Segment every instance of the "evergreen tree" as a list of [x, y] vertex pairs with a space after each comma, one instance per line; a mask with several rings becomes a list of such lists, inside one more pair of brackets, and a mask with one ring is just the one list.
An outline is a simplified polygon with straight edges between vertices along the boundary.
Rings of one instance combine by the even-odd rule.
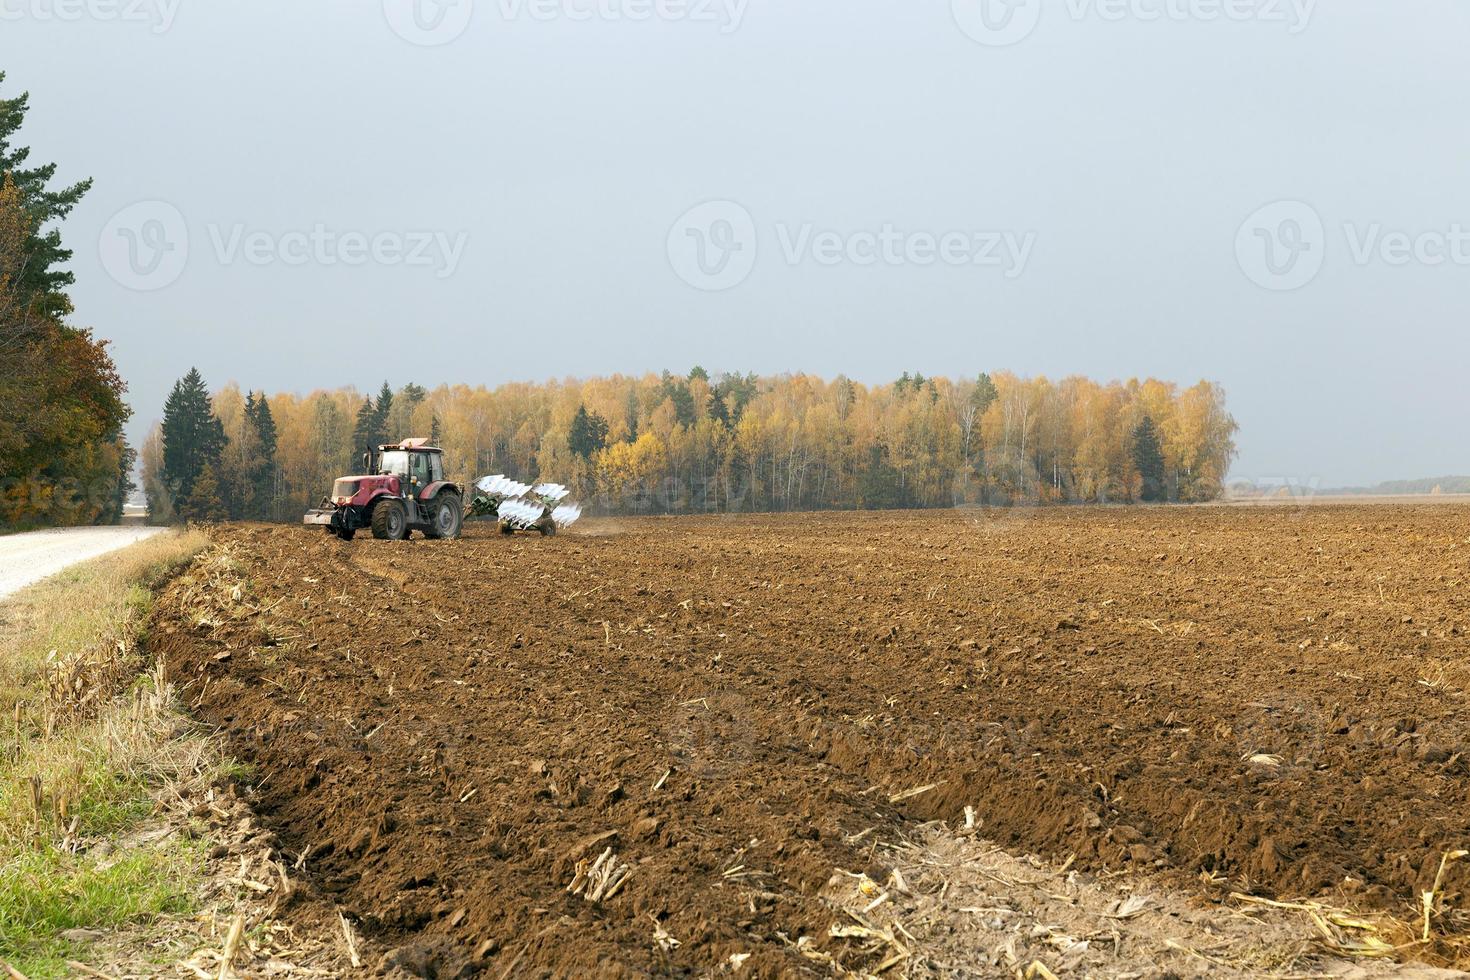
[[573, 454], [585, 460], [605, 447], [608, 425], [603, 417], [595, 413], [589, 413], [583, 404], [576, 414], [569, 430], [568, 447]]
[[692, 393], [686, 380], [674, 378], [669, 372], [665, 371], [662, 377], [662, 395], [673, 402], [676, 419], [682, 426], [691, 426], [697, 421]]
[[709, 417], [718, 422], [723, 426], [728, 427], [730, 422], [729, 412], [726, 405], [723, 392], [717, 388], [712, 393], [708, 413]]
[[722, 375], [715, 387], [715, 393], [722, 401], [727, 414], [727, 423], [732, 426], [737, 425], [744, 413], [745, 407], [760, 391], [760, 379], [753, 373], [743, 376], [736, 374]]
[[[46, 224], [65, 218], [91, 186], [91, 179], [58, 189], [48, 187], [56, 171], [55, 163], [27, 166], [31, 149], [14, 145], [14, 139], [28, 111], [28, 92], [11, 99], [0, 99], [0, 174], [10, 174], [32, 222], [24, 249], [26, 261], [17, 272], [15, 287], [39, 311], [52, 316], [63, 316], [73, 309], [65, 291], [74, 281], [73, 273], [61, 268], [72, 256], [71, 250], [63, 247], [59, 229], [42, 230]], [[0, 71], [0, 84], [6, 76]]]
[[357, 413], [353, 437], [353, 457], [364, 451], [374, 451], [382, 442], [376, 409], [371, 398], [365, 398]]
[[1141, 499], [1146, 502], [1158, 502], [1167, 500], [1165, 464], [1157, 429], [1151, 417], [1145, 414], [1132, 433], [1132, 460], [1142, 480]]
[[276, 517], [274, 505], [277, 474], [277, 464], [276, 460], [278, 437], [276, 425], [266, 397], [263, 393], [257, 400], [248, 395], [245, 410], [247, 419], [255, 434], [256, 446], [256, 456], [250, 468], [251, 486], [249, 516], [257, 520], [270, 520]]
[[395, 442], [404, 437], [404, 434], [390, 432], [388, 427], [394, 402], [394, 396], [391, 388], [385, 379], [381, 388], [375, 407], [376, 432], [374, 441], [374, 445], [385, 444], [391, 440]]
[[837, 401], [838, 418], [845, 421], [848, 417], [855, 399], [855, 387], [852, 381], [844, 375], [839, 375], [835, 383], [835, 393]]
[[628, 431], [626, 441], [630, 443], [635, 442], [639, 434], [639, 421], [640, 407], [636, 390], [629, 389], [626, 405], [626, 423]]
[[983, 416], [998, 396], [997, 388], [988, 373], [981, 373], [977, 378], [974, 390], [971, 395], [972, 402], [978, 410], [978, 414]]
[[218, 521], [228, 519], [229, 515], [223, 499], [223, 489], [217, 475], [216, 464], [212, 462], [204, 465], [196, 478], [192, 493], [185, 501], [179, 512], [181, 516], [190, 521]]
[[889, 460], [889, 449], [880, 443], [870, 447], [867, 465], [862, 474], [860, 488], [860, 500], [862, 508], [877, 510], [902, 507], [901, 475]]
[[218, 477], [214, 469], [220, 461], [226, 440], [221, 421], [214, 415], [208, 390], [197, 368], [192, 369], [176, 383], [165, 405], [162, 429], [164, 478], [169, 491], [181, 512], [185, 512], [187, 502], [191, 501], [197, 480], [206, 466], [210, 466], [216, 482], [214, 494], [219, 495]]
[[395, 395], [390, 395], [390, 410], [385, 415], [384, 433], [387, 440], [396, 441], [409, 437], [422, 436], [422, 432], [414, 431], [414, 418], [417, 408], [427, 399], [427, 389], [409, 382]]
[[983, 419], [990, 407], [999, 397], [998, 389], [989, 374], [983, 372], [977, 377], [975, 387], [970, 396], [970, 402], [974, 409], [974, 418], [977, 423], [974, 427], [974, 448], [975, 466], [981, 476], [980, 498], [982, 503], [989, 502], [989, 463], [987, 459], [983, 428], [978, 422]]

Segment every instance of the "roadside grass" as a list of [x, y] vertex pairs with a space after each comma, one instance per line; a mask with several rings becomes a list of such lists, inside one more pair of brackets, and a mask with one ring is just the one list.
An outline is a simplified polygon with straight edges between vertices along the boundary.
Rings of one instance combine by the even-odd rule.
[[189, 729], [160, 670], [150, 669], [141, 648], [153, 591], [190, 562], [208, 543], [199, 532], [166, 532], [33, 585], [0, 605], [0, 707], [8, 716], [0, 720], [0, 959], [31, 978], [66, 974], [65, 960], [78, 944], [62, 935], [70, 930], [107, 931], [188, 907], [191, 884], [202, 862], [198, 846], [173, 834], [155, 840], [138, 828], [154, 814], [153, 794], [160, 788], [220, 767], [208, 743]]

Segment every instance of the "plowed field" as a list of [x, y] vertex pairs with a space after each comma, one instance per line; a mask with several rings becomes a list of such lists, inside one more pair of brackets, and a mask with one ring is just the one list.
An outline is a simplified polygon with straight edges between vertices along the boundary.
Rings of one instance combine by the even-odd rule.
[[[967, 512], [588, 521], [561, 537], [503, 537], [477, 525], [459, 542], [343, 542], [298, 528], [233, 527], [216, 532], [228, 560], [178, 583], [161, 600], [152, 642], [202, 718], [223, 727], [233, 753], [251, 765], [256, 809], [316, 888], [361, 920], [365, 934], [424, 975], [630, 975], [709, 972], [739, 964], [747, 976], [783, 974], [878, 967], [883, 953], [829, 933], [834, 913], [817, 895], [837, 868], [885, 880], [883, 841], [936, 818], [959, 827], [969, 806], [987, 839], [1093, 870], [1140, 869], [1206, 896], [1331, 896], [1356, 908], [1411, 908], [1450, 848], [1470, 845], [1470, 508], [1389, 506], [1061, 510], [991, 517]], [[1470, 877], [1453, 865], [1445, 902], [1459, 908]], [[602, 857], [590, 885], [571, 895], [567, 886]]]

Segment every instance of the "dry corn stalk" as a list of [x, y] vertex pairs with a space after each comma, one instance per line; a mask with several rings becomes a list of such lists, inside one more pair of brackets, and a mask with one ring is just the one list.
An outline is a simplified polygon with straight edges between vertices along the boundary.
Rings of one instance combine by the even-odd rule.
[[610, 846], [589, 866], [585, 858], [577, 863], [573, 879], [566, 889], [572, 895], [581, 895], [586, 900], [595, 904], [612, 897], [620, 890], [632, 871], [631, 865], [620, 862]]

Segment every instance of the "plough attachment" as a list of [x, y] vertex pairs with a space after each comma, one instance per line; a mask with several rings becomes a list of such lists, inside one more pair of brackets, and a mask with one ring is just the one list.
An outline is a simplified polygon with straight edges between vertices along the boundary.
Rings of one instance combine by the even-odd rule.
[[518, 531], [536, 531], [549, 536], [575, 523], [583, 513], [580, 505], [560, 503], [571, 493], [564, 485], [550, 483], [527, 485], [501, 475], [483, 477], [476, 482], [469, 512], [472, 517], [494, 517], [499, 521], [502, 532], [508, 534]]

